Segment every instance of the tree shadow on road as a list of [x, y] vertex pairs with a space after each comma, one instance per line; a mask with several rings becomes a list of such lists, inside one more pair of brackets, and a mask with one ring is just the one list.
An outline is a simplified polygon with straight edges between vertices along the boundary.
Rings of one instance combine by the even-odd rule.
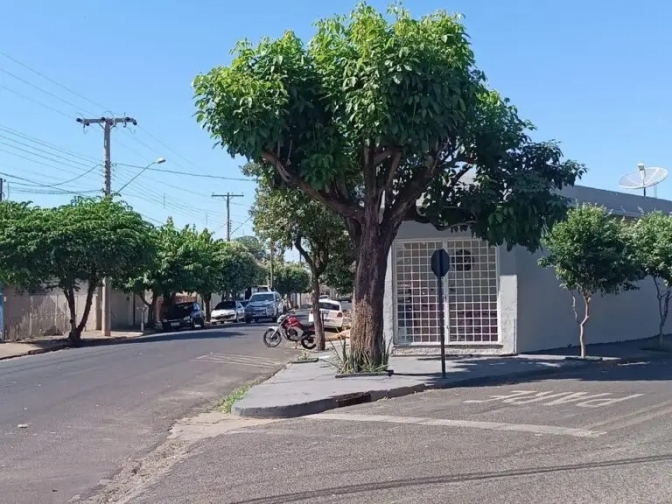
[[424, 378], [428, 386], [438, 388], [456, 386], [481, 386], [506, 385], [556, 379], [574, 379], [581, 381], [672, 381], [672, 353], [643, 350], [649, 342], [645, 339], [614, 344], [589, 345], [588, 350], [589, 359], [577, 360], [578, 350], [573, 347], [533, 354], [505, 357], [450, 356], [447, 360], [447, 379], [441, 377], [441, 356], [425, 356], [417, 357], [412, 365], [405, 366], [405, 357], [398, 358], [394, 365], [395, 376], [404, 377]]
[[234, 504], [276, 504], [308, 501], [324, 497], [342, 496], [403, 488], [477, 481], [542, 475], [577, 471], [613, 468], [641, 464], [651, 464], [672, 461], [672, 454], [635, 457], [597, 462], [517, 469], [503, 471], [481, 472], [402, 479], [389, 481], [324, 488], [320, 490], [290, 493], [268, 497], [250, 499], [233, 503]]

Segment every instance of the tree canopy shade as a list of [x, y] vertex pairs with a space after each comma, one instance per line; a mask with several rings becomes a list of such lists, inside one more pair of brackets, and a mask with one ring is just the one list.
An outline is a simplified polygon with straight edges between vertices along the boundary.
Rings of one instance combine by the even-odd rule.
[[[70, 338], [77, 343], [89, 316], [95, 289], [105, 277], [136, 277], [155, 253], [152, 241], [147, 241], [146, 236], [151, 233], [151, 226], [138, 214], [125, 204], [108, 198], [76, 198], [69, 204], [54, 208], [41, 208], [22, 203], [0, 202], [0, 255], [3, 259], [0, 269], [0, 277], [3, 281], [19, 288], [30, 290], [60, 288], [65, 295], [71, 315], [71, 327]], [[75, 294], [83, 283], [87, 285], [86, 302], [80, 321], [76, 320]]]
[[[636, 289], [634, 282], [642, 278], [641, 271], [636, 262], [636, 252], [626, 226], [622, 220], [610, 215], [604, 207], [583, 205], [569, 210], [566, 220], [555, 225], [548, 235], [544, 238], [543, 244], [548, 253], [538, 261], [541, 266], [554, 268], [561, 286], [571, 293], [575, 318], [580, 328], [580, 336], [581, 358], [586, 356], [585, 326], [590, 317], [590, 303], [595, 295], [613, 295], [623, 291]], [[580, 319], [576, 306], [576, 296], [582, 297], [584, 305], [584, 316]]]
[[636, 255], [637, 263], [641, 270], [643, 275], [650, 276], [655, 284], [658, 303], [659, 317], [659, 345], [664, 346], [664, 327], [668, 317], [670, 301], [672, 297], [672, 216], [657, 211], [642, 215], [630, 228], [632, 242]]
[[[575, 162], [563, 161], [558, 145], [550, 142], [534, 143], [529, 136], [532, 124], [519, 118], [515, 107], [487, 86], [484, 74], [478, 69], [461, 20], [442, 11], [416, 19], [400, 6], [391, 7], [388, 16], [361, 2], [349, 16], [336, 16], [318, 22], [315, 37], [306, 45], [290, 30], [278, 39], [264, 39], [256, 46], [244, 40], [235, 47], [231, 65], [215, 68], [194, 80], [198, 121], [233, 156], [243, 156], [261, 164], [276, 184], [298, 189], [343, 218], [356, 249], [354, 292], [356, 314], [351, 334], [352, 350], [357, 360], [380, 363], [383, 355], [382, 305], [387, 255], [399, 227], [406, 218], [431, 223], [438, 227], [465, 226], [492, 244], [522, 245], [532, 249], [538, 247], [541, 234], [565, 214], [565, 201], [555, 190], [574, 183], [585, 169]], [[470, 177], [475, 183], [464, 184], [465, 177]]]

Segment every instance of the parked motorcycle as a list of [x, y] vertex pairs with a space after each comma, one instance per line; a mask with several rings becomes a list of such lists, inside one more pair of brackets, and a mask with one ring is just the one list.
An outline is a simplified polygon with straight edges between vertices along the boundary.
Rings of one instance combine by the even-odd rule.
[[283, 314], [278, 318], [277, 325], [269, 327], [265, 332], [263, 336], [264, 344], [269, 347], [277, 347], [281, 342], [283, 338], [288, 341], [299, 342], [304, 349], [311, 350], [317, 346], [314, 323], [304, 324], [294, 314]]

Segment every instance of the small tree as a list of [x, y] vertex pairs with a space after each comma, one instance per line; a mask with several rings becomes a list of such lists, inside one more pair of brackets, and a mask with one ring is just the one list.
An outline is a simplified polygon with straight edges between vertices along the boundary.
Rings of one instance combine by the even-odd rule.
[[234, 296], [253, 285], [261, 283], [266, 273], [264, 268], [256, 262], [255, 258], [245, 245], [239, 242], [232, 241], [230, 242], [222, 242], [220, 246], [222, 250], [221, 275], [221, 293], [227, 295], [230, 293]]
[[636, 252], [638, 263], [644, 275], [651, 277], [655, 285], [658, 304], [659, 318], [659, 326], [658, 337], [660, 346], [664, 346], [664, 328], [669, 312], [669, 307], [672, 296], [672, 217], [656, 211], [643, 216], [629, 228], [632, 234], [632, 242]]
[[306, 292], [310, 289], [311, 281], [310, 275], [304, 266], [298, 264], [288, 263], [276, 269], [274, 284], [275, 290], [283, 296], [293, 293], [302, 293]]
[[[634, 251], [623, 221], [611, 216], [603, 207], [584, 205], [569, 210], [566, 220], [556, 224], [543, 240], [543, 245], [549, 254], [538, 261], [541, 266], [554, 268], [562, 287], [568, 290], [572, 297], [572, 307], [576, 321], [579, 325], [579, 337], [581, 357], [586, 357], [585, 326], [590, 317], [591, 301], [594, 295], [611, 295], [637, 288], [633, 283], [642, 277], [634, 259]], [[576, 303], [577, 296], [581, 297], [584, 305], [583, 316], [580, 318]]]
[[[1, 268], [3, 280], [25, 289], [60, 289], [64, 293], [70, 313], [70, 331], [69, 336], [73, 343], [78, 343], [90, 313], [94, 292], [104, 278], [119, 278], [138, 277], [156, 251], [145, 238], [151, 231], [151, 226], [137, 213], [123, 203], [107, 198], [76, 198], [69, 204], [54, 208], [46, 209], [10, 204], [2, 214], [7, 220], [0, 219], [0, 255], [3, 259]], [[86, 299], [80, 321], [77, 320], [75, 295], [83, 283], [87, 286]]]

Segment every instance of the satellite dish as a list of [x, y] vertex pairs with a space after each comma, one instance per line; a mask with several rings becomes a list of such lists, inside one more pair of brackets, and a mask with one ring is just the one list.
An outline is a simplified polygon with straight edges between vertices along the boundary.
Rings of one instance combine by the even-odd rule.
[[625, 175], [620, 179], [619, 184], [620, 187], [626, 189], [634, 190], [643, 189], [643, 196], [646, 197], [646, 189], [649, 187], [654, 187], [654, 197], [657, 196], [656, 186], [667, 178], [668, 172], [665, 168], [657, 167], [652, 167], [646, 168], [642, 162], [637, 165], [638, 170]]

